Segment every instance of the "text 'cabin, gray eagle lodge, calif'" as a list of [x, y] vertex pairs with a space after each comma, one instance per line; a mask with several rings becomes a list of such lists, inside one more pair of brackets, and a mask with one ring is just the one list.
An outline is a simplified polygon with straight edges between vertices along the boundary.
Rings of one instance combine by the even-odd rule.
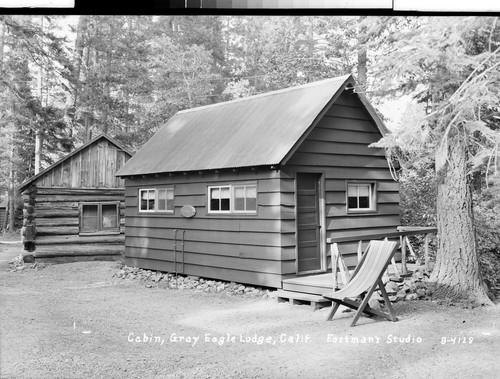
[[[331, 265], [325, 238], [392, 231], [400, 224], [398, 183], [393, 180], [383, 149], [367, 147], [378, 140], [388, 131], [363, 95], [354, 90], [355, 82], [350, 75], [268, 93], [178, 112], [116, 174], [125, 179], [126, 228], [125, 253], [127, 265], [150, 269], [278, 288], [282, 287], [282, 280], [306, 274], [325, 273]], [[342, 247], [347, 265], [356, 265], [356, 244]]]

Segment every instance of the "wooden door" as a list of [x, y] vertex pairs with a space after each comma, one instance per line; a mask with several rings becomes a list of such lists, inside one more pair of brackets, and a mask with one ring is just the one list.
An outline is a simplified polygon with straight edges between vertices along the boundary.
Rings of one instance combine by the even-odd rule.
[[320, 175], [313, 173], [297, 173], [297, 226], [298, 236], [297, 240], [298, 244], [298, 272], [301, 273], [322, 270], [321, 257], [320, 231], [321, 225], [320, 221], [319, 200], [320, 196], [319, 191]]

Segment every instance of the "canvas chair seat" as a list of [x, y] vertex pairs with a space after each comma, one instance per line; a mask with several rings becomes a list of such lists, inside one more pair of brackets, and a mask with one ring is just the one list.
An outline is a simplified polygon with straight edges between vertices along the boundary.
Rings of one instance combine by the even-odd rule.
[[[387, 240], [381, 241], [372, 240], [358, 265], [355, 270], [351, 279], [343, 288], [336, 292], [323, 294], [323, 297], [332, 300], [333, 304], [331, 312], [328, 316], [327, 321], [331, 320], [341, 304], [357, 311], [350, 326], [354, 326], [358, 320], [362, 312], [372, 315], [377, 315], [388, 319], [392, 321], [397, 321], [387, 294], [382, 281], [382, 277], [395, 253], [398, 245], [398, 242], [392, 242]], [[368, 303], [373, 293], [377, 288], [379, 288], [386, 305], [388, 313], [368, 307]], [[366, 294], [361, 302], [353, 300], [366, 292]]]

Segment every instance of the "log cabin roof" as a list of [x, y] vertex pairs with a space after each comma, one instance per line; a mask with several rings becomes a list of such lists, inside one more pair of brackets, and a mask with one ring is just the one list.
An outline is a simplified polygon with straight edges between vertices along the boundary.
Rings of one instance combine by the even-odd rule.
[[[284, 164], [339, 95], [347, 88], [356, 86], [351, 75], [339, 77], [226, 102], [181, 111], [175, 114], [118, 172], [117, 176], [129, 176], [172, 172], [251, 167]], [[382, 121], [362, 94], [356, 93], [382, 134], [386, 134], [387, 130]]]
[[38, 179], [58, 166], [62, 164], [68, 160], [72, 157], [88, 147], [96, 143], [102, 139], [106, 139], [108, 141], [118, 149], [126, 153], [127, 155], [132, 156], [132, 153], [126, 149], [117, 142], [110, 137], [104, 134], [101, 134], [88, 142], [79, 147], [67, 155], [48, 167], [41, 171], [37, 174], [31, 177], [17, 187], [18, 191], [22, 192], [29, 186]]

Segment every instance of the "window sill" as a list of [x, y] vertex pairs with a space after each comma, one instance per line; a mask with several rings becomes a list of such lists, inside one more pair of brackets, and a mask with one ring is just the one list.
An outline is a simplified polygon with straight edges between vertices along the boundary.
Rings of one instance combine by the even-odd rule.
[[114, 231], [106, 231], [88, 232], [81, 232], [80, 231], [79, 236], [90, 236], [109, 235], [118, 235], [122, 233], [118, 230]]
[[373, 214], [377, 213], [377, 209], [367, 209], [365, 210], [347, 210], [347, 214], [350, 215], [358, 215], [369, 214]]

